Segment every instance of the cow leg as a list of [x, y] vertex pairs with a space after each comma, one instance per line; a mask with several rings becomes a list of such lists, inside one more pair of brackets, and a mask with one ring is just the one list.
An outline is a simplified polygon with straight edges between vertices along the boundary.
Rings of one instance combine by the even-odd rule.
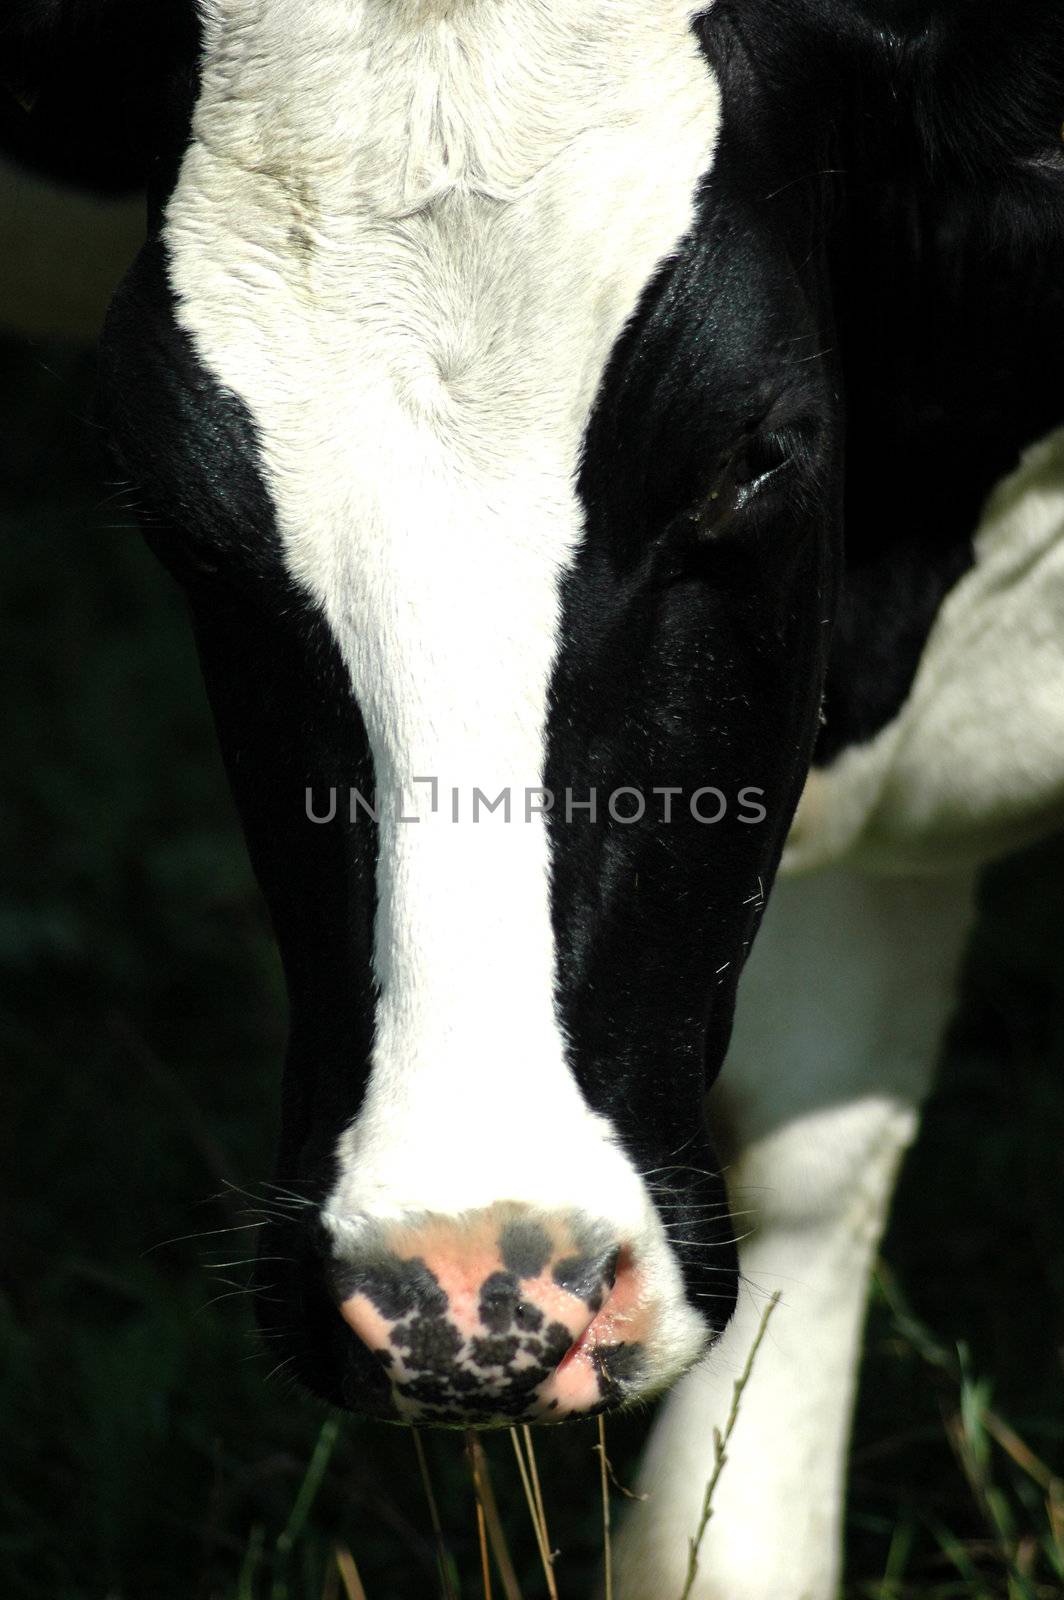
[[953, 997], [956, 972], [972, 919], [972, 878], [872, 878], [834, 868], [813, 878], [779, 882], [742, 983], [732, 1048], [710, 1112], [733, 1152], [727, 1176], [737, 1220], [743, 1276], [738, 1312], [720, 1342], [667, 1398], [650, 1440], [640, 1487], [650, 1498], [631, 1510], [618, 1550], [621, 1600], [673, 1600], [682, 1592], [688, 1549], [713, 1461], [712, 1430], [724, 1427], [734, 1389], [770, 1294], [782, 1294], [753, 1371], [714, 1499], [693, 1593], [697, 1600], [830, 1600], [838, 1588], [846, 1452], [870, 1265], [885, 1222], [900, 1157], [912, 1139]]

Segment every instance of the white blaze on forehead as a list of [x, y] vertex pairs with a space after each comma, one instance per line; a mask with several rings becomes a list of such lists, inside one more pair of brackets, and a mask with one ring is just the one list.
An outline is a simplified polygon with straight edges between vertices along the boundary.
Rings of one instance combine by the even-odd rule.
[[[201, 100], [165, 228], [179, 319], [207, 367], [245, 402], [256, 424], [289, 569], [320, 606], [341, 646], [366, 723], [382, 794], [420, 774], [439, 778], [440, 810], [431, 815], [421, 786], [419, 824], [381, 817], [375, 963], [381, 987], [373, 1074], [362, 1113], [345, 1138], [335, 1210], [399, 1214], [406, 1208], [456, 1209], [511, 1198], [570, 1204], [575, 1167], [605, 1216], [644, 1218], [645, 1193], [572, 1082], [553, 1003], [554, 961], [545, 824], [524, 821], [523, 792], [543, 775], [547, 687], [558, 641], [559, 583], [582, 533], [575, 483], [585, 425], [609, 353], [648, 280], [691, 225], [697, 182], [710, 166], [718, 118], [717, 88], [689, 28], [696, 7], [678, 0], [213, 0], [206, 10]], [[516, 814], [469, 820], [471, 788], [493, 795], [511, 785]], [[451, 821], [450, 786], [463, 792], [463, 821]]]

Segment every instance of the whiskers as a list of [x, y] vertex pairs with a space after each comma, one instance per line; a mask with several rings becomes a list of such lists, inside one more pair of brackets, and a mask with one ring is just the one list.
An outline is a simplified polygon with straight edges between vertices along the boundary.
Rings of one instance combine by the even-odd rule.
[[98, 524], [104, 531], [141, 531], [146, 528], [163, 527], [166, 522], [155, 509], [145, 501], [142, 490], [131, 479], [110, 480], [109, 486], [112, 492], [101, 497], [93, 507], [95, 515], [107, 514], [128, 513], [133, 520], [127, 522]]
[[[317, 1217], [319, 1206], [316, 1198], [279, 1183], [265, 1181], [255, 1190], [224, 1179], [221, 1190], [205, 1197], [201, 1204], [223, 1206], [236, 1220], [226, 1225], [196, 1230], [157, 1241], [143, 1252], [144, 1258], [182, 1246], [192, 1246], [200, 1269], [218, 1289], [195, 1308], [193, 1315], [199, 1318], [221, 1303], [259, 1298], [280, 1306], [278, 1275], [296, 1266], [294, 1255], [271, 1249], [275, 1234], [265, 1235], [262, 1230], [300, 1228]], [[260, 1346], [265, 1335], [258, 1329], [247, 1332]], [[277, 1233], [278, 1242], [285, 1242], [285, 1232]], [[266, 1251], [254, 1248], [268, 1241]], [[245, 1202], [236, 1208], [233, 1201]]]
[[262, 1380], [264, 1387], [276, 1381], [283, 1394], [288, 1394], [295, 1389], [298, 1379], [294, 1368], [297, 1358], [294, 1353], [285, 1357], [274, 1365], [264, 1376]]
[[259, 1193], [226, 1180], [220, 1193], [213, 1198], [230, 1204], [235, 1196], [251, 1203], [243, 1208], [243, 1214], [252, 1217], [260, 1217], [263, 1221], [278, 1220], [287, 1222], [297, 1217], [303, 1219], [310, 1213], [317, 1213], [320, 1208], [320, 1199], [273, 1182], [263, 1181], [259, 1186]]
[[207, 1238], [238, 1233], [260, 1228], [265, 1225], [265, 1220], [235, 1224], [220, 1228], [203, 1230], [181, 1235], [155, 1243], [142, 1252], [142, 1259], [159, 1251], [181, 1244]]
[[671, 1162], [661, 1166], [643, 1171], [640, 1175], [646, 1181], [664, 1172], [683, 1172], [707, 1179], [714, 1182], [722, 1181], [723, 1174], [692, 1165]]

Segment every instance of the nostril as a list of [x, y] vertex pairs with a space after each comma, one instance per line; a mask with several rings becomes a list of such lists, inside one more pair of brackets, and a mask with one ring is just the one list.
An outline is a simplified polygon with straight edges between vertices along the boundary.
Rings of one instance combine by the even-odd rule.
[[544, 1312], [530, 1302], [522, 1300], [515, 1305], [513, 1318], [514, 1324], [520, 1331], [528, 1333], [538, 1333], [543, 1326], [545, 1319]]
[[554, 1282], [566, 1292], [585, 1302], [593, 1314], [597, 1313], [615, 1285], [621, 1252], [619, 1246], [595, 1255], [567, 1257], [557, 1263], [552, 1274]]
[[519, 1282], [515, 1274], [509, 1271], [497, 1271], [489, 1274], [482, 1282], [479, 1293], [478, 1310], [480, 1321], [489, 1332], [500, 1333], [507, 1331], [525, 1304], [520, 1297]]

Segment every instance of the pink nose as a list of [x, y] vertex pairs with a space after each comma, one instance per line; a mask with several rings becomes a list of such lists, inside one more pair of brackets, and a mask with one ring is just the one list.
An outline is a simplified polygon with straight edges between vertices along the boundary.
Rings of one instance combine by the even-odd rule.
[[625, 1253], [596, 1239], [580, 1250], [566, 1227], [511, 1217], [501, 1223], [488, 1212], [475, 1225], [436, 1223], [392, 1232], [387, 1248], [343, 1269], [342, 1317], [385, 1368], [398, 1416], [410, 1422], [556, 1419], [615, 1400], [639, 1370], [641, 1351], [635, 1333], [633, 1272]]

